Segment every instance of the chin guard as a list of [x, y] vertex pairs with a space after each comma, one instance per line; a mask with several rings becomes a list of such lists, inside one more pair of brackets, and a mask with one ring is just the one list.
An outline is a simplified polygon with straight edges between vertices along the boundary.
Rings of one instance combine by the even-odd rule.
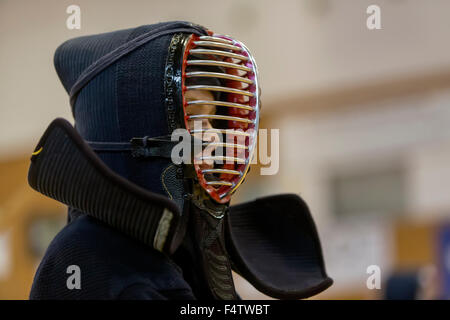
[[182, 218], [180, 211], [174, 202], [163, 196], [146, 190], [127, 180], [115, 173], [104, 164], [67, 120], [57, 119], [51, 123], [39, 142], [32, 156], [28, 176], [29, 183], [32, 188], [47, 196], [86, 213], [131, 237], [165, 253], [172, 254], [180, 244], [185, 231], [183, 227], [186, 223], [180, 223]]
[[334, 282], [326, 274], [319, 237], [308, 207], [300, 197], [294, 194], [285, 194], [261, 198], [254, 201], [230, 207], [225, 230], [226, 244], [234, 269], [260, 291], [272, 297], [282, 299], [300, 299], [312, 296], [328, 288]]

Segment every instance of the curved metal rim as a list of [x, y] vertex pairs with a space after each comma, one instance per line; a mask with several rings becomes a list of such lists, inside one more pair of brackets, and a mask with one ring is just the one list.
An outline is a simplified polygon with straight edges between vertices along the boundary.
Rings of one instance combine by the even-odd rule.
[[[247, 77], [247, 83], [252, 82], [251, 92], [237, 89], [232, 90], [218, 86], [195, 86], [185, 87], [185, 90], [201, 89], [215, 91], [222, 91], [240, 94], [251, 97], [248, 103], [250, 105], [240, 104], [234, 105], [230, 102], [198, 101], [185, 102], [186, 105], [205, 104], [215, 104], [219, 106], [234, 107], [243, 109], [254, 112], [252, 115], [252, 120], [236, 117], [233, 120], [248, 122], [252, 124], [252, 133], [231, 130], [229, 129], [210, 129], [190, 130], [191, 134], [210, 132], [214, 132], [236, 136], [242, 135], [250, 138], [248, 149], [248, 157], [244, 158], [215, 156], [206, 157], [200, 158], [204, 160], [223, 161], [227, 163], [235, 163], [243, 165], [239, 179], [232, 182], [226, 181], [206, 181], [203, 170], [198, 171], [199, 177], [207, 187], [208, 186], [207, 190], [215, 200], [222, 203], [229, 201], [230, 197], [244, 180], [255, 152], [257, 141], [257, 134], [259, 126], [259, 121], [260, 91], [258, 83], [258, 69], [255, 61], [249, 50], [242, 42], [235, 40], [231, 37], [211, 33], [212, 37], [200, 39], [205, 41], [193, 41], [194, 45], [202, 45], [213, 47], [223, 48], [225, 50], [213, 50], [200, 48], [196, 49], [190, 49], [189, 52], [193, 51], [192, 53], [228, 56], [231, 55], [239, 55], [229, 58], [234, 58], [241, 60], [241, 64], [216, 60], [212, 57], [208, 60], [202, 59], [185, 61], [186, 65], [195, 65], [216, 66], [226, 68], [232, 68], [248, 72]], [[227, 51], [227, 49], [243, 52], [245, 55]], [[214, 116], [212, 115], [195, 115], [190, 117], [197, 118], [194, 116]], [[203, 76], [213, 76], [203, 73]], [[200, 168], [196, 167], [196, 171]]]
[[238, 183], [233, 186], [230, 191], [219, 195], [220, 198], [223, 198], [234, 193], [237, 188], [241, 185], [245, 178], [248, 172], [250, 165], [248, 164], [252, 161], [256, 147], [257, 141], [257, 136], [259, 125], [259, 116], [260, 96], [260, 92], [258, 80], [258, 68], [255, 60], [249, 49], [241, 42], [237, 40], [233, 40], [241, 46], [248, 55], [251, 63], [253, 67], [255, 92], [254, 97], [256, 100], [255, 106], [256, 104], [255, 113], [256, 112], [253, 135], [252, 133], [253, 147], [249, 151], [249, 155], [245, 164], [245, 170], [241, 178]]

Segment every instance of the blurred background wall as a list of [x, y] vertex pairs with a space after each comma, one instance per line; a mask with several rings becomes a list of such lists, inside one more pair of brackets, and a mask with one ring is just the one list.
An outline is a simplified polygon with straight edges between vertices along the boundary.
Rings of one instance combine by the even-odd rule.
[[[370, 299], [385, 298], [389, 287], [409, 276], [417, 281], [419, 298], [448, 297], [450, 272], [450, 44], [446, 41], [450, 33], [450, 2], [443, 0], [428, 1], [412, 0], [341, 1], [335, 0], [162, 1], [50, 0], [36, 1], [0, 0], [0, 299], [22, 299], [27, 297], [35, 269], [49, 242], [65, 223], [65, 207], [37, 194], [28, 187], [26, 177], [30, 153], [50, 121], [59, 116], [72, 120], [67, 96], [54, 71], [53, 54], [57, 46], [69, 38], [169, 20], [189, 20], [240, 39], [252, 50], [260, 69], [263, 104], [261, 128], [280, 128], [280, 164], [278, 174], [263, 177], [254, 169], [233, 200], [236, 204], [262, 195], [285, 192], [298, 193], [307, 201], [315, 218], [322, 241], [328, 273], [336, 280], [332, 288], [316, 297], [327, 299]], [[381, 30], [368, 30], [366, 8], [373, 3], [381, 8]], [[81, 29], [68, 30], [66, 8], [73, 3], [81, 8]], [[382, 281], [381, 290], [366, 288], [369, 265], [380, 266]], [[260, 294], [237, 276], [239, 293], [245, 298], [261, 298]]]

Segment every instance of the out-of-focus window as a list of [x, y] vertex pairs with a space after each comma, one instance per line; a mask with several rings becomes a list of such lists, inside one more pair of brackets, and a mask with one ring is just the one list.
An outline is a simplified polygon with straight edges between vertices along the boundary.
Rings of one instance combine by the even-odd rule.
[[359, 169], [353, 172], [340, 173], [332, 176], [330, 182], [332, 209], [337, 216], [373, 215], [382, 216], [403, 213], [406, 202], [406, 197], [405, 170], [400, 166], [392, 166], [392, 167], [363, 170]]
[[64, 216], [55, 214], [50, 216], [46, 215], [35, 215], [31, 220], [27, 231], [28, 235], [28, 239], [29, 247], [31, 253], [36, 259], [40, 259], [44, 254], [48, 246], [57, 233], [62, 229], [65, 223]]
[[0, 280], [2, 280], [8, 277], [10, 272], [11, 272], [11, 247], [10, 232], [6, 231], [2, 231], [1, 233], [0, 231]]

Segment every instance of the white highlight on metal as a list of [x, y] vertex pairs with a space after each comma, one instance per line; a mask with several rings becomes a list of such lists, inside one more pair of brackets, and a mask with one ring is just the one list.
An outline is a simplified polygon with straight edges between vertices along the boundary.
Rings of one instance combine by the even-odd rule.
[[207, 60], [188, 60], [186, 65], [198, 65], [215, 66], [229, 68], [233, 68], [249, 72], [253, 70], [252, 69], [246, 66], [234, 63], [225, 62], [221, 61]]
[[239, 47], [234, 45], [216, 42], [208, 41], [194, 41], [194, 44], [197, 46], [201, 46], [214, 47], [232, 50], [238, 51], [242, 51], [242, 48]]
[[241, 175], [243, 174], [239, 171], [226, 169], [206, 169], [202, 170], [202, 173], [219, 173], [228, 174], [237, 175]]
[[186, 73], [186, 77], [210, 77], [219, 78], [237, 81], [249, 84], [253, 84], [253, 81], [247, 78], [229, 74], [225, 73], [196, 71], [197, 72], [190, 72]]
[[224, 43], [229, 44], [233, 44], [233, 42], [229, 40], [217, 37], [211, 36], [200, 36], [199, 39], [201, 40], [208, 41], [212, 41]]
[[233, 186], [233, 183], [226, 181], [210, 181], [206, 182], [207, 185], [211, 185], [226, 186]]
[[212, 119], [221, 120], [234, 121], [246, 123], [254, 123], [252, 120], [245, 118], [230, 116], [218, 115], [202, 114], [200, 115], [191, 115], [187, 117], [190, 119]]
[[186, 103], [189, 105], [212, 105], [228, 107], [233, 108], [237, 108], [246, 110], [250, 111], [254, 111], [254, 108], [250, 106], [242, 104], [227, 102], [222, 101], [200, 100], [196, 100], [194, 101], [190, 101]]
[[254, 95], [251, 91], [242, 90], [231, 88], [219, 86], [205, 85], [193, 85], [191, 86], [186, 86], [187, 91], [188, 90], [204, 90], [215, 91], [232, 93], [253, 97]]
[[198, 48], [200, 49], [190, 49], [189, 52], [191, 54], [205, 54], [223, 56], [232, 58], [244, 61], [248, 61], [249, 59], [248, 57], [243, 55], [231, 52], [218, 50], [208, 49]]

